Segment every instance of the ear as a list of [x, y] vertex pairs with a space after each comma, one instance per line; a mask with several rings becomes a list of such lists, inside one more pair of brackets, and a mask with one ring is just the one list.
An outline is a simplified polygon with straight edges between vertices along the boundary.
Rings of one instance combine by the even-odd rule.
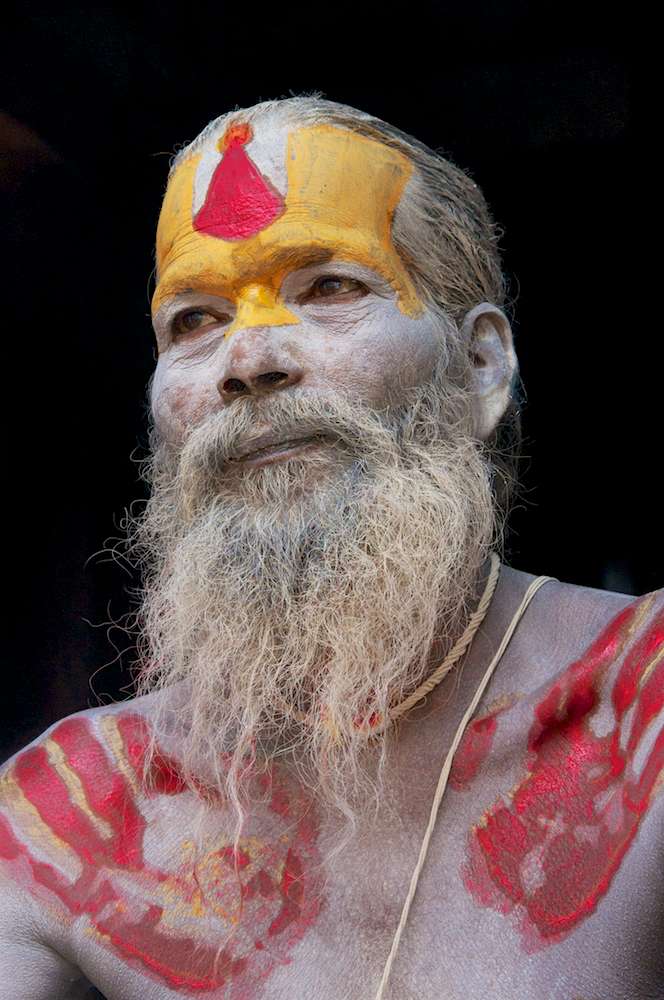
[[473, 388], [474, 430], [476, 437], [482, 440], [488, 439], [498, 425], [508, 406], [514, 381], [518, 368], [511, 328], [506, 316], [498, 307], [489, 303], [481, 303], [467, 313], [461, 327], [461, 333], [469, 352], [473, 368]]

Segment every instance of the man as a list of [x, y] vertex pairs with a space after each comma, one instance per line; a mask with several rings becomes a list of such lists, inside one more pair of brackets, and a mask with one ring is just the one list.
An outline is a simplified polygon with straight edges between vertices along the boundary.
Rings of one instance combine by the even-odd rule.
[[[129, 528], [129, 549], [146, 574], [137, 625], [140, 659], [137, 699], [65, 718], [6, 765], [2, 786], [1, 997], [23, 1000], [88, 997], [93, 987], [110, 1000], [133, 998], [472, 998], [617, 1000], [663, 995], [661, 940], [664, 602], [659, 594], [636, 599], [543, 580], [498, 565], [494, 555], [509, 497], [518, 415], [514, 397], [517, 370], [492, 223], [478, 188], [460, 171], [400, 131], [353, 109], [314, 98], [292, 98], [231, 113], [213, 122], [174, 162], [159, 223], [153, 319], [160, 354], [151, 387], [154, 446], [148, 470], [153, 490], [146, 510]], [[445, 791], [445, 759], [460, 738]]]

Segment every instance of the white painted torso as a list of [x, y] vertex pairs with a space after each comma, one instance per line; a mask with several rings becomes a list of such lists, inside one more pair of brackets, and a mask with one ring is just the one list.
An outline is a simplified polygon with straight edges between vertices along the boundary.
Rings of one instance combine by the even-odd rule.
[[[446, 791], [416, 895], [386, 994], [392, 1000], [481, 1000], [635, 1000], [664, 996], [664, 959], [661, 944], [664, 879], [661, 793], [655, 795], [621, 861], [590, 909], [569, 925], [576, 889], [581, 913], [589, 866], [596, 866], [601, 837], [611, 838], [623, 818], [616, 809], [606, 815], [605, 830], [562, 810], [550, 818], [548, 840], [517, 862], [521, 880], [531, 894], [549, 878], [551, 900], [559, 890], [568, 923], [560, 935], [543, 934], [535, 918], [491, 884], [479, 879], [472, 862], [476, 832], [501, 802], [511, 812], [525, 781], [533, 782], [527, 749], [536, 707], [574, 659], [583, 655], [596, 635], [633, 599], [549, 582], [533, 601], [496, 671], [475, 718], [498, 706], [490, 750], [475, 777], [466, 781], [461, 763]], [[400, 726], [398, 764], [390, 779], [398, 792], [395, 809], [363, 827], [344, 851], [326, 862], [335, 832], [322, 824], [314, 845], [321, 864], [310, 884], [315, 886], [315, 914], [293, 947], [285, 948], [264, 979], [261, 972], [270, 965], [250, 954], [246, 963], [252, 974], [238, 974], [216, 990], [187, 991], [168, 987], [158, 974], [118, 957], [118, 952], [91, 933], [86, 916], [66, 921], [41, 903], [26, 904], [22, 891], [12, 889], [7, 898], [23, 920], [31, 904], [34, 908], [26, 935], [64, 958], [62, 986], [53, 987], [52, 999], [86, 997], [91, 983], [109, 1000], [175, 1000], [192, 994], [218, 1000], [287, 1000], [314, 997], [318, 1000], [373, 1000], [389, 950], [427, 821], [439, 770], [455, 731], [482, 674], [532, 577], [504, 568], [493, 605], [462, 670], [449, 676], [435, 693]], [[146, 855], [163, 870], [181, 867], [184, 846], [194, 838], [189, 793], [147, 804]], [[615, 728], [610, 696], [622, 661], [619, 656], [606, 670], [601, 687], [601, 704], [591, 719], [598, 738]], [[634, 754], [632, 765], [638, 773], [651, 753], [661, 717], [649, 726]], [[254, 818], [251, 832], [260, 839], [269, 831], [283, 837], [285, 828], [270, 812]], [[578, 854], [563, 849], [557, 870], [552, 846], [557, 836], [587, 848]], [[641, 633], [664, 606], [660, 593], [643, 619]], [[221, 813], [208, 817], [209, 831], [223, 830], [225, 816]], [[103, 714], [127, 711], [128, 705], [86, 713], [96, 720]], [[613, 783], [596, 803], [598, 813], [619, 784]], [[633, 724], [633, 713], [622, 722], [626, 734]], [[503, 869], [510, 850], [499, 851]]]

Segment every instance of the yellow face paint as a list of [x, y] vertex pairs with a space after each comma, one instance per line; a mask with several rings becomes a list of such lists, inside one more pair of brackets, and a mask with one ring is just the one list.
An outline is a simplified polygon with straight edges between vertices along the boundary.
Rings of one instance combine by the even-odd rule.
[[[201, 231], [201, 211], [193, 211], [195, 181], [204, 154], [191, 155], [178, 167], [170, 181], [163, 204], [157, 234], [158, 282], [152, 304], [154, 314], [166, 300], [180, 293], [195, 290], [227, 298], [237, 310], [226, 336], [246, 327], [297, 324], [299, 319], [280, 298], [281, 284], [288, 273], [317, 261], [342, 260], [365, 265], [381, 275], [396, 290], [398, 307], [409, 316], [418, 316], [423, 308], [411, 280], [393, 244], [391, 234], [393, 215], [414, 168], [406, 156], [376, 141], [336, 127], [324, 125], [297, 129], [288, 135], [286, 158], [287, 189], [283, 199], [268, 182], [267, 224], [247, 237], [238, 236], [229, 217], [217, 223], [229, 239]], [[218, 144], [223, 156], [231, 155], [227, 137]], [[261, 177], [253, 164], [249, 163], [250, 179]]]

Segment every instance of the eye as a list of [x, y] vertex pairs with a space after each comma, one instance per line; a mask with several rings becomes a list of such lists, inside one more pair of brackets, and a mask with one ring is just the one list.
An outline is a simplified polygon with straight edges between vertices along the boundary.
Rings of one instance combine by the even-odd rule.
[[219, 323], [223, 323], [228, 321], [229, 317], [224, 315], [220, 317], [204, 310], [193, 309], [184, 311], [178, 315], [173, 319], [171, 329], [174, 336], [179, 336]]
[[358, 298], [366, 294], [368, 290], [366, 286], [358, 280], [343, 275], [323, 275], [315, 280], [309, 290], [304, 297], [304, 301], [327, 299], [332, 298], [345, 301]]

